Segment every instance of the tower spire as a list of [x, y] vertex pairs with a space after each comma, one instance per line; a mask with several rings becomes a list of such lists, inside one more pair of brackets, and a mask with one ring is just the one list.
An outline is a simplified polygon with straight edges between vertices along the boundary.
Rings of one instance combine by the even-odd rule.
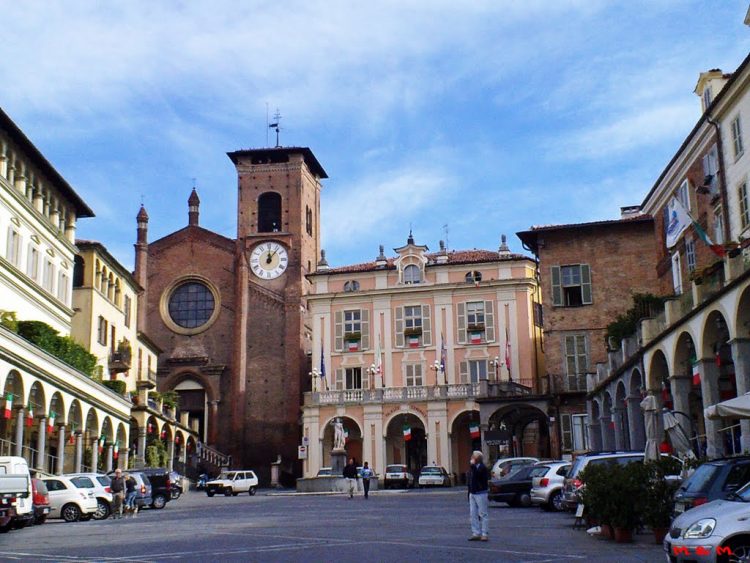
[[196, 188], [194, 186], [188, 200], [189, 214], [189, 226], [199, 226], [199, 212], [200, 200], [197, 194]]

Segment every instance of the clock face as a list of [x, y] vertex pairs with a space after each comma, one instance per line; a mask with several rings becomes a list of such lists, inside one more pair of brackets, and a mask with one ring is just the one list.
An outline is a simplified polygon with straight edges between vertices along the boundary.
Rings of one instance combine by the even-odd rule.
[[254, 274], [259, 278], [268, 280], [277, 278], [283, 274], [288, 265], [288, 255], [286, 250], [281, 244], [274, 242], [263, 242], [253, 249], [250, 259], [251, 268]]

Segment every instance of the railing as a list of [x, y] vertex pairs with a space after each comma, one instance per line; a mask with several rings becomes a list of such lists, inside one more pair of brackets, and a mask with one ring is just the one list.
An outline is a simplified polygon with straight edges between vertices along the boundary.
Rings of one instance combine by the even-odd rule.
[[724, 286], [724, 280], [722, 274], [718, 272], [704, 280], [701, 295], [701, 300], [706, 301], [720, 292]]
[[109, 355], [108, 365], [110, 373], [121, 373], [129, 370], [131, 366], [131, 352], [114, 352]]
[[723, 428], [719, 429], [718, 432], [721, 436], [724, 445], [725, 455], [737, 455], [742, 453], [741, 440], [740, 441], [741, 431], [741, 425], [739, 423]]

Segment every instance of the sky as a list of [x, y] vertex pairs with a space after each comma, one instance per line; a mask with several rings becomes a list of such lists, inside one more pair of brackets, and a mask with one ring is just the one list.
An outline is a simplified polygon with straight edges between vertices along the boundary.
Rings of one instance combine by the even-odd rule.
[[233, 239], [236, 233], [236, 172], [225, 152], [267, 146], [267, 112], [281, 111], [281, 145], [310, 147], [328, 173], [321, 198], [323, 247], [332, 266], [372, 260], [383, 243], [388, 250], [404, 244], [411, 227], [417, 242], [437, 250], [440, 238], [452, 249], [497, 248], [504, 233], [513, 251], [524, 251], [515, 233], [535, 225], [618, 218], [620, 206], [639, 204], [700, 116], [700, 101], [693, 92], [699, 73], [716, 67], [732, 72], [750, 51], [750, 29], [743, 24], [748, 0], [472, 0], [386, 0], [367, 3], [317, 0], [274, 2], [187, 1], [63, 2], [1, 0], [3, 28], [0, 38], [1, 106], [97, 214], [79, 222], [78, 238], [101, 240], [126, 267], [132, 268], [136, 213], [142, 200], [150, 214], [149, 238], [152, 242], [187, 225], [187, 200], [194, 181], [201, 199], [201, 225]]

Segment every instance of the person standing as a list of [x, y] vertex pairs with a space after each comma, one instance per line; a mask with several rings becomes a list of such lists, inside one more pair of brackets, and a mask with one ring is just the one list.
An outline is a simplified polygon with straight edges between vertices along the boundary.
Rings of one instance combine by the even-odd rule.
[[363, 483], [364, 497], [366, 499], [369, 499], [370, 480], [374, 475], [374, 473], [370, 467], [367, 461], [365, 461], [361, 473]]
[[126, 490], [125, 501], [125, 510], [130, 513], [132, 517], [135, 517], [137, 512], [136, 498], [137, 494], [136, 490], [137, 484], [135, 478], [131, 475], [125, 474], [125, 486]]
[[346, 478], [348, 487], [349, 497], [351, 500], [353, 497], [354, 491], [356, 487], [357, 475], [357, 470], [356, 466], [354, 462], [354, 458], [350, 458], [348, 464], [344, 467], [343, 472], [343, 477]]
[[112, 518], [114, 519], [122, 517], [123, 500], [124, 500], [126, 486], [125, 481], [122, 475], [121, 469], [117, 468], [110, 484], [110, 489], [113, 496], [113, 507]]
[[489, 477], [487, 468], [483, 462], [483, 455], [481, 451], [473, 451], [470, 461], [470, 467], [467, 475], [470, 509], [470, 518], [472, 534], [468, 541], [488, 541], [489, 522], [488, 519], [488, 485]]

